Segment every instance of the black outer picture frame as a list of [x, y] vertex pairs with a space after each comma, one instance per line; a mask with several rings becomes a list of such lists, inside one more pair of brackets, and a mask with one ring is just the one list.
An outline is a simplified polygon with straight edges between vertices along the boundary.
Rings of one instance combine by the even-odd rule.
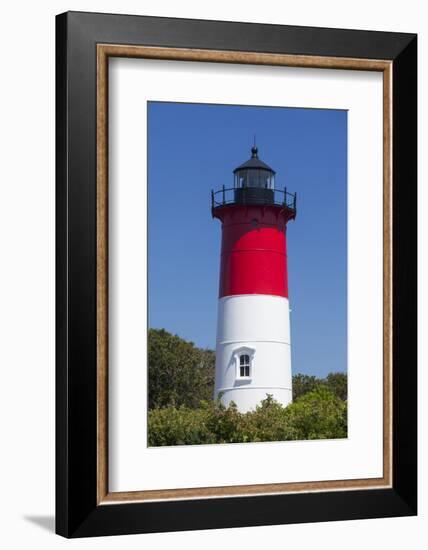
[[[66, 537], [76, 537], [356, 519], [415, 515], [417, 511], [416, 290], [416, 182], [417, 36], [409, 34], [134, 16], [69, 12], [56, 17], [56, 212], [56, 533]], [[97, 505], [96, 280], [96, 43], [157, 46], [388, 60], [393, 62], [393, 402], [393, 487], [385, 489], [351, 490], [259, 496]]]

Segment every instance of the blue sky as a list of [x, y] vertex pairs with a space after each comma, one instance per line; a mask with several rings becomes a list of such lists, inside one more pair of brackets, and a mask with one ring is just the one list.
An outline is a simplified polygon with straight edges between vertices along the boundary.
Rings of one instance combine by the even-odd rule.
[[297, 192], [297, 220], [289, 222], [287, 234], [291, 328], [292, 369], [294, 374], [298, 372], [323, 376], [334, 371], [346, 371], [347, 351], [347, 111], [333, 110], [186, 104], [150, 102], [148, 106], [148, 146], [149, 216], [148, 224], [149, 326], [168, 330], [202, 347], [215, 348], [221, 230], [219, 221], [212, 219], [210, 211], [210, 190], [233, 185], [233, 169], [250, 157], [250, 150], [255, 133], [260, 158], [276, 170], [276, 186]]

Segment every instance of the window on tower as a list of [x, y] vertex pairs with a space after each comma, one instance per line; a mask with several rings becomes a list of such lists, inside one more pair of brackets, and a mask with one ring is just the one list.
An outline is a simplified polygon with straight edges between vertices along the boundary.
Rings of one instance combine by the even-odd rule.
[[244, 354], [240, 355], [240, 377], [242, 378], [249, 377], [250, 375], [250, 356], [247, 354]]

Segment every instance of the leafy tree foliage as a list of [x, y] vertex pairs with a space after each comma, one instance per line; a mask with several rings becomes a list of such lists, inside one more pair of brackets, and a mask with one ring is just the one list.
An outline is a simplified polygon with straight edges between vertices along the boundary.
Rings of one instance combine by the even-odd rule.
[[314, 390], [321, 383], [321, 379], [320, 379], [315, 376], [308, 375], [299, 373], [293, 376], [292, 380], [293, 400], [295, 400], [305, 394]]
[[287, 422], [292, 425], [298, 434], [297, 439], [301, 440], [320, 439], [347, 438], [347, 403], [338, 397], [325, 386], [321, 385], [310, 392], [303, 395], [284, 409], [287, 418]]
[[331, 373], [324, 379], [327, 387], [338, 397], [343, 400], [347, 400], [347, 374], [342, 372], [334, 372], [336, 373]]
[[347, 437], [347, 403], [336, 396], [323, 385], [312, 391], [302, 396], [287, 407], [283, 407], [269, 396], [253, 411], [246, 413], [239, 413], [234, 403], [227, 407], [218, 402], [203, 402], [199, 409], [193, 410], [183, 406], [179, 408], [171, 407], [149, 411], [148, 424], [149, 446], [250, 442], [342, 438]]
[[179, 408], [171, 407], [149, 410], [148, 427], [148, 437], [150, 446], [161, 446], [203, 444], [215, 443], [213, 436], [207, 426], [208, 415], [207, 414], [207, 409], [191, 409], [183, 406]]
[[293, 399], [296, 399], [307, 393], [312, 391], [321, 386], [328, 388], [333, 394], [343, 400], [347, 400], [347, 374], [342, 372], [334, 372], [336, 373], [331, 373], [325, 378], [319, 378], [313, 375], [297, 374], [293, 376]]
[[202, 400], [213, 399], [215, 356], [213, 351], [198, 349], [194, 344], [164, 330], [150, 329], [148, 337], [148, 351], [149, 373], [148, 387], [149, 393], [149, 408], [155, 408], [173, 406], [180, 407], [197, 408]]

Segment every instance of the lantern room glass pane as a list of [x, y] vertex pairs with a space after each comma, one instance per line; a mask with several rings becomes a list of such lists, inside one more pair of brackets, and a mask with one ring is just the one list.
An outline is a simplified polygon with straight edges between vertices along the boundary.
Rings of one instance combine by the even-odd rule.
[[238, 171], [235, 175], [235, 188], [242, 188], [249, 187], [253, 188], [274, 189], [274, 174], [269, 171], [261, 169], [250, 169], [246, 170], [242, 170]]

